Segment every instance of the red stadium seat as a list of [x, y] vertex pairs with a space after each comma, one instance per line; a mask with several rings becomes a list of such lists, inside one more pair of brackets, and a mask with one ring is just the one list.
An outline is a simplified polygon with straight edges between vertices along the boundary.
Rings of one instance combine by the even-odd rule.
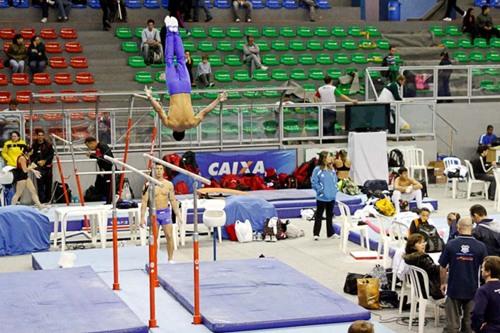
[[39, 121], [41, 117], [39, 116], [41, 115], [35, 114], [32, 116], [28, 115], [24, 115], [24, 119], [27, 121], [30, 121], [31, 118], [33, 121]]
[[65, 48], [66, 52], [71, 53], [81, 53], [82, 51], [82, 47], [80, 43], [78, 42], [68, 42], [65, 44]]
[[[50, 96], [52, 97], [43, 97], [43, 96], [38, 98], [38, 102], [40, 103], [47, 104], [52, 104], [57, 102], [57, 101], [56, 97]], [[55, 92], [51, 90], [50, 90], [41, 90], [37, 93], [42, 94], [51, 94]]]
[[4, 86], [8, 84], [8, 78], [6, 74], [4, 74], [0, 73], [0, 86]]
[[48, 42], [45, 44], [46, 52], [49, 53], [61, 53], [62, 51], [60, 43], [56, 42]]
[[88, 62], [86, 57], [82, 56], [74, 56], [76, 57], [71, 57], [70, 62], [71, 67], [76, 68], [88, 68]]
[[62, 28], [61, 28], [59, 36], [64, 39], [77, 39], [77, 33], [75, 29], [74, 28], [70, 28], [64, 27]]
[[[78, 121], [85, 120], [85, 118], [84, 113], [78, 112], [74, 112], [70, 114], [70, 116], [71, 120]], [[87, 129], [87, 126], [84, 128]], [[75, 129], [74, 126], [73, 129]]]
[[[78, 103], [79, 101], [78, 97], [69, 95], [70, 96], [65, 96], [61, 97], [61, 101], [64, 103]], [[60, 93], [76, 93], [76, 91], [72, 90], [61, 90]]]
[[11, 81], [13, 85], [21, 86], [28, 85], [30, 84], [29, 75], [25, 73], [14, 73], [13, 75], [12, 73]]
[[29, 104], [30, 102], [32, 92], [28, 90], [20, 90], [16, 92], [16, 101], [20, 104]]
[[11, 28], [3, 28], [1, 29], [0, 30], [0, 38], [6, 40], [4, 39], [11, 40], [14, 38], [15, 34], [15, 30]]
[[67, 68], [68, 66], [64, 57], [51, 57], [49, 60], [49, 64], [51, 68], [59, 68], [57, 69], [63, 68]]
[[61, 113], [44, 113], [42, 116], [44, 120], [49, 121], [62, 121], [64, 117], [65, 116]]
[[35, 36], [35, 29], [33, 28], [25, 28], [21, 29], [20, 33], [25, 40], [29, 40]]
[[52, 82], [49, 74], [47, 73], [37, 73], [33, 75], [33, 79], [32, 82], [37, 85], [50, 85]]
[[61, 85], [71, 85], [73, 82], [72, 78], [70, 73], [56, 73], [54, 76], [54, 80], [56, 84]]
[[40, 32], [40, 37], [46, 40], [53, 39], [57, 39], [58, 37], [56, 32], [54, 28], [42, 28]]
[[9, 104], [11, 100], [11, 93], [7, 91], [0, 91], [0, 104]]
[[0, 69], [3, 69], [4, 68], [3, 61], [0, 61]]
[[[94, 95], [91, 95], [87, 96], [83, 96], [82, 99], [84, 102], [93, 103], [97, 101], [98, 97]], [[94, 89], [85, 89], [87, 90], [83, 90], [82, 93], [94, 93], [98, 91]], [[94, 114], [94, 120], [95, 118], [95, 112]]]
[[76, 76], [75, 81], [79, 84], [94, 84], [95, 82], [94, 78], [92, 74], [88, 72], [79, 72], [81, 73], [77, 73]]

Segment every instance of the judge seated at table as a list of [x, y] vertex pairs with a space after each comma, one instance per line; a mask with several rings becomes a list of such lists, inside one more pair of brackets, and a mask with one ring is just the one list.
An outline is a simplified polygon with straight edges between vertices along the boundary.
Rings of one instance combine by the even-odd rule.
[[487, 128], [486, 133], [481, 135], [479, 139], [479, 145], [482, 146], [486, 146], [490, 147], [496, 145], [497, 137], [494, 133], [494, 129], [493, 125], [488, 125]]
[[488, 153], [488, 146], [483, 145], [478, 147], [477, 152], [477, 157], [470, 162], [472, 166], [475, 178], [481, 180], [486, 181], [490, 183], [488, 191], [488, 196], [489, 200], [494, 200], [496, 191], [496, 182], [494, 177], [493, 172], [496, 167], [496, 162], [490, 163], [486, 162], [486, 157]]

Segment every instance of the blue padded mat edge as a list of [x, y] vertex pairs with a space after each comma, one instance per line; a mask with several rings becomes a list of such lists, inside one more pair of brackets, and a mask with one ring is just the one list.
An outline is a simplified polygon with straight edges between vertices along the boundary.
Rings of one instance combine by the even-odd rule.
[[77, 268], [9, 273], [0, 274], [0, 285], [9, 288], [0, 288], [0, 332], [31, 333], [35, 332], [74, 333], [145, 333], [149, 332], [148, 328], [132, 311], [105, 283], [90, 267], [86, 266]]
[[[289, 266], [275, 259], [234, 260], [211, 262], [202, 262], [200, 266], [201, 312], [204, 324], [213, 332], [229, 332], [333, 323], [370, 319], [370, 312], [349, 301]], [[158, 276], [161, 285], [181, 303], [188, 311], [193, 312], [193, 297], [192, 264], [176, 264], [174, 265], [159, 265]]]

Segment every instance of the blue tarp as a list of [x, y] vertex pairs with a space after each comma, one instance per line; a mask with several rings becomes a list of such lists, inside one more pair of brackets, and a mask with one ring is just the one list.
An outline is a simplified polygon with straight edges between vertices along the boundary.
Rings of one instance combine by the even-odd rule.
[[0, 256], [15, 255], [25, 254], [49, 249], [50, 241], [51, 225], [47, 216], [43, 215], [37, 210], [33, 208], [25, 206], [9, 206], [5, 207], [0, 207]]

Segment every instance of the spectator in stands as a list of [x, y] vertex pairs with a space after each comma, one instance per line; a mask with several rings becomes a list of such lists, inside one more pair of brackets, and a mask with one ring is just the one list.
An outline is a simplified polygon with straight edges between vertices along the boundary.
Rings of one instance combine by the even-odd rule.
[[429, 224], [430, 210], [424, 207], [419, 210], [419, 218], [416, 219], [411, 222], [409, 230], [409, 235], [411, 235], [419, 232], [419, 229], [422, 225]]
[[41, 0], [40, 3], [42, 10], [42, 16], [41, 23], [46, 23], [48, 19], [49, 4], [51, 6], [52, 6], [56, 5], [54, 0]]
[[471, 313], [473, 305], [473, 299], [478, 286], [478, 274], [480, 266], [487, 254], [486, 246], [482, 243], [472, 237], [472, 221], [470, 217], [466, 217], [460, 219], [457, 225], [459, 234], [457, 238], [448, 242], [445, 247], [439, 259], [441, 280], [441, 290], [447, 297], [445, 303], [446, 322], [444, 332], [470, 332], [471, 322]]
[[[3, 146], [4, 142], [10, 139], [11, 131], [20, 131], [19, 116], [13, 115], [5, 115], [0, 112], [0, 139], [1, 141], [0, 146], [4, 147]], [[9, 103], [9, 107], [1, 111], [14, 111], [19, 112], [17, 100], [13, 99]]]
[[6, 54], [9, 60], [9, 63], [12, 73], [24, 73], [25, 62], [27, 58], [27, 50], [24, 43], [24, 38], [20, 34], [16, 34], [13, 39], [12, 42], [7, 51]]
[[102, 18], [103, 30], [108, 32], [111, 28], [111, 14], [113, 10], [114, 2], [114, 0], [99, 0], [100, 6], [103, 14]]
[[490, 200], [494, 200], [495, 195], [496, 191], [496, 183], [494, 175], [492, 173], [496, 166], [496, 162], [490, 163], [486, 162], [486, 157], [488, 153], [488, 146], [481, 145], [477, 149], [478, 158], [477, 157], [471, 161], [475, 178], [481, 180], [486, 181], [491, 183], [488, 190], [488, 196]]
[[52, 162], [54, 155], [54, 150], [51, 143], [47, 140], [43, 129], [38, 129], [35, 131], [36, 135], [36, 139], [33, 143], [32, 150], [31, 162], [35, 164], [37, 169], [40, 173], [40, 178], [37, 178], [37, 191], [40, 202], [45, 203], [50, 202], [52, 194]]
[[317, 208], [316, 209], [314, 226], [313, 231], [314, 240], [318, 240], [320, 234], [323, 215], [326, 209], [326, 221], [327, 237], [329, 238], [334, 235], [334, 231], [332, 222], [333, 216], [333, 210], [337, 192], [337, 178], [335, 170], [333, 166], [334, 158], [332, 152], [322, 151], [319, 155], [318, 165], [314, 169], [311, 178], [311, 184], [316, 193]]
[[482, 145], [490, 147], [496, 142], [497, 138], [497, 137], [494, 133], [494, 128], [491, 124], [487, 126], [486, 133], [481, 135], [479, 139], [479, 145]]
[[205, 0], [193, 0], [193, 21], [198, 23], [199, 19], [199, 15], [200, 7], [205, 13], [205, 22], [210, 22], [213, 18], [210, 12], [205, 3]]
[[408, 169], [402, 166], [398, 171], [398, 176], [394, 182], [394, 191], [392, 196], [392, 200], [395, 206], [396, 212], [400, 213], [400, 200], [410, 201], [415, 200], [418, 209], [422, 209], [422, 184], [412, 178], [408, 174]]
[[[110, 18], [111, 22], [121, 22], [125, 23], [128, 21], [127, 18], [127, 11], [124, 0], [112, 0], [110, 10]], [[121, 13], [121, 18], [120, 16]]]
[[[112, 163], [105, 159], [104, 156], [114, 157], [111, 148], [106, 144], [98, 141], [93, 137], [87, 137], [84, 142], [87, 147], [89, 151], [87, 154], [88, 157], [92, 159], [96, 159], [100, 171], [112, 171]], [[106, 197], [106, 203], [109, 204], [112, 202], [111, 175], [109, 174], [105, 174], [101, 175], [96, 175], [95, 188], [96, 193], [102, 197]]]
[[[392, 82], [383, 88], [377, 100], [379, 102], [391, 103], [397, 101], [401, 101], [403, 100], [400, 94], [401, 87], [403, 87], [406, 81], [404, 75], [398, 75], [396, 80]], [[391, 109], [390, 124], [390, 133], [395, 133], [395, 125], [396, 127], [395, 118], [395, 111]], [[399, 124], [401, 129], [409, 129], [410, 126], [400, 115], [399, 120]]]
[[317, 7], [318, 9], [318, 5], [315, 0], [299, 0], [299, 4], [301, 3], [308, 9], [309, 15], [309, 19], [311, 22], [315, 22], [316, 21], [316, 17], [315, 12]]
[[[451, 96], [450, 87], [450, 78], [452, 73], [452, 69], [439, 69], [438, 72], [438, 96]], [[452, 62], [450, 61], [448, 52], [442, 52], [441, 55], [441, 60], [439, 64], [439, 66], [447, 66], [452, 65]]]
[[40, 202], [35, 187], [32, 181], [28, 176], [29, 171], [34, 174], [35, 178], [40, 178], [40, 172], [36, 170], [36, 165], [29, 162], [31, 151], [29, 146], [25, 145], [22, 150], [16, 161], [16, 168], [13, 170], [14, 182], [16, 186], [16, 192], [12, 198], [11, 205], [16, 205], [26, 189], [30, 192], [32, 198], [37, 208], [41, 209], [46, 207]]
[[32, 74], [44, 72], [46, 68], [48, 59], [45, 50], [45, 46], [40, 37], [35, 35], [31, 40], [31, 43], [28, 49], [28, 63]]
[[204, 88], [211, 87], [215, 84], [211, 82], [211, 78], [212, 72], [210, 62], [209, 63], [207, 54], [202, 56], [202, 61], [198, 64], [196, 74], [197, 79], [201, 84]]
[[348, 329], [348, 333], [375, 333], [373, 324], [367, 321], [361, 320], [357, 320], [350, 325]]
[[192, 1], [190, 0], [178, 0], [174, 1], [169, 1], [168, 6], [168, 10], [170, 14], [170, 16], [172, 16], [176, 18], [178, 22], [178, 26], [186, 29], [186, 26], [184, 22], [184, 14], [186, 10], [186, 1]]
[[500, 37], [500, 31], [494, 27], [493, 21], [490, 13], [490, 9], [488, 5], [483, 5], [481, 8], [481, 14], [477, 16], [476, 22], [477, 26], [478, 35], [485, 38], [489, 42], [490, 38], [494, 36], [495, 37]]
[[17, 167], [17, 160], [19, 156], [23, 153], [23, 149], [27, 146], [25, 140], [21, 139], [19, 131], [15, 130], [10, 133], [10, 140], [5, 141], [2, 150], [1, 154], [4, 159], [7, 166]]
[[247, 43], [243, 47], [243, 61], [249, 65], [249, 75], [252, 76], [255, 69], [261, 69], [266, 70], [269, 68], [261, 64], [260, 49], [258, 45], [254, 43], [254, 37], [249, 35], [246, 37]]
[[68, 0], [55, 0], [56, 5], [58, 8], [58, 15], [57, 20], [60, 21], [68, 21], [68, 17], [72, 7], [72, 2]]
[[191, 55], [189, 51], [185, 51], [185, 58], [186, 68], [187, 68], [191, 84], [192, 88], [193, 87], [195, 86], [195, 82], [193, 78], [193, 61]]
[[451, 16], [452, 11], [454, 8], [456, 12], [459, 13], [460, 16], [464, 16], [465, 14], [465, 13], [461, 8], [457, 6], [457, 0], [448, 0], [446, 10], [445, 17], [442, 19], [445, 21], [452, 21]]
[[349, 98], [349, 97], [341, 93], [333, 84], [333, 80], [330, 76], [326, 75], [324, 79], [324, 85], [318, 88], [316, 93], [316, 97], [320, 98], [320, 103], [332, 103], [332, 105], [327, 105], [323, 106], [323, 135], [327, 136], [331, 136], [335, 135], [336, 111], [336, 106], [333, 104], [336, 103], [336, 96], [340, 97], [344, 101], [356, 104], [357, 100]]
[[382, 63], [382, 67], [389, 67], [389, 70], [387, 71], [382, 72], [383, 75], [388, 78], [391, 82], [396, 81], [399, 74], [399, 68], [397, 64], [396, 52], [396, 48], [395, 47], [391, 45], [389, 49], [389, 53], [384, 57]]
[[403, 70], [403, 75], [405, 79], [405, 83], [403, 86], [403, 97], [405, 98], [409, 98], [416, 97], [417, 95], [417, 91], [416, 80], [417, 76], [416, 75], [413, 71], [409, 70]]
[[160, 37], [160, 33], [154, 26], [156, 22], [152, 19], [148, 19], [147, 23], [147, 27], [143, 29], [141, 36], [141, 48], [144, 60], [145, 60], [146, 64], [162, 63], [164, 58], [163, 48]]
[[474, 332], [481, 333], [495, 333], [500, 332], [500, 257], [494, 256], [489, 256], [485, 258], [481, 267], [481, 273], [485, 283], [476, 292], [474, 299], [474, 306], [472, 312], [472, 328]]
[[475, 17], [473, 13], [474, 8], [469, 8], [466, 13], [463, 19], [462, 28], [462, 32], [465, 33], [469, 33], [471, 40], [472, 43], [477, 35], [477, 30], [476, 21]]
[[347, 151], [344, 149], [342, 149], [337, 152], [334, 162], [334, 165], [339, 179], [345, 179], [349, 178], [349, 174], [351, 166], [351, 162], [348, 157]]
[[[159, 226], [162, 226], [167, 242], [167, 250], [168, 262], [172, 263], [174, 251], [174, 243], [172, 222], [172, 211], [174, 212], [178, 223], [181, 221], [181, 215], [178, 203], [175, 196], [173, 184], [164, 177], [165, 170], [163, 166], [158, 163], [155, 167], [155, 179], [163, 183], [164, 187], [155, 187], [154, 197], [157, 216], [157, 222]], [[145, 227], [145, 215], [148, 204], [149, 194], [148, 183], [143, 191], [141, 208], [140, 223], [141, 227]]]
[[477, 204], [470, 207], [470, 215], [472, 219], [476, 226], [472, 234], [475, 238], [485, 244], [487, 249], [488, 255], [493, 256], [500, 256], [500, 222], [493, 220], [495, 219], [488, 218], [486, 208], [481, 205]]
[[453, 239], [455, 239], [458, 235], [457, 224], [460, 219], [460, 214], [455, 212], [452, 212], [447, 215], [447, 221], [449, 228], [448, 242]]
[[240, 22], [240, 18], [238, 14], [238, 10], [242, 7], [245, 11], [245, 21], [249, 23], [252, 22], [251, 16], [253, 7], [252, 4], [249, 0], [232, 0], [232, 8], [233, 18], [236, 23]]
[[[435, 264], [433, 259], [426, 253], [426, 247], [427, 243], [424, 236], [418, 233], [414, 233], [409, 236], [406, 245], [404, 259], [405, 263], [423, 269], [427, 273], [429, 280], [429, 292], [431, 297], [437, 300], [443, 298], [444, 296], [440, 289], [440, 266]], [[425, 294], [425, 288], [423, 285], [422, 288]]]

